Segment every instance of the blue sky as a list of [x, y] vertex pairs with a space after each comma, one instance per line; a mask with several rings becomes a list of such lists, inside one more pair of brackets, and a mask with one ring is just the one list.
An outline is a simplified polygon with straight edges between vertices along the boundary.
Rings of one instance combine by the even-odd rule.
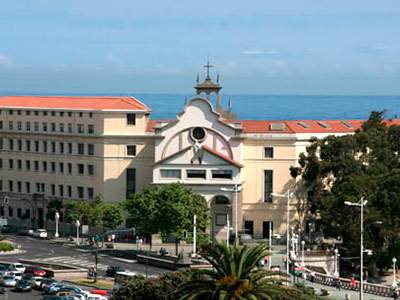
[[203, 72], [202, 66], [208, 57], [221, 75], [225, 94], [371, 94], [400, 95], [400, 0], [263, 0], [259, 1], [207, 0], [196, 1], [184, 0], [112, 0], [67, 0], [1, 0], [0, 12], [0, 91], [23, 93], [36, 92], [59, 93], [124, 93], [128, 92], [191, 93], [197, 71]]

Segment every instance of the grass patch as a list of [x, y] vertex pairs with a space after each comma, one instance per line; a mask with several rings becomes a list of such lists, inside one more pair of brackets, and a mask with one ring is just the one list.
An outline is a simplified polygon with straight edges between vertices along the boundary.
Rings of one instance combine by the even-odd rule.
[[0, 242], [0, 252], [6, 252], [14, 250], [14, 246], [11, 244], [7, 242]]
[[80, 280], [75, 280], [71, 281], [77, 284], [82, 285], [88, 286], [99, 289], [104, 289], [108, 290], [112, 289], [114, 282], [115, 281], [106, 280], [102, 279], [98, 279], [96, 283], [94, 283], [92, 279], [78, 279]]

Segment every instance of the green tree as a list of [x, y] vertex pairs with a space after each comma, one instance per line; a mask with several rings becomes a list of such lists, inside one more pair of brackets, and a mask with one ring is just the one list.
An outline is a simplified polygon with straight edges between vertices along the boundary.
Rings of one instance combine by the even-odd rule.
[[[359, 251], [359, 234], [360, 210], [344, 205], [344, 201], [358, 202], [361, 197], [365, 197], [368, 201], [365, 211], [365, 248], [374, 250], [375, 255], [369, 258], [371, 266], [376, 262], [381, 269], [390, 265], [390, 259], [394, 256], [400, 256], [400, 249], [394, 245], [399, 238], [400, 212], [400, 152], [400, 127], [384, 120], [384, 112], [372, 112], [369, 119], [353, 135], [337, 136], [329, 136], [320, 140], [313, 139], [305, 152], [299, 156], [299, 168], [292, 168], [291, 173], [293, 177], [300, 176], [307, 195], [307, 203], [308, 217], [314, 220], [317, 215], [321, 216], [319, 223], [323, 232], [326, 237], [343, 237], [346, 255], [356, 255]], [[374, 221], [382, 221], [382, 225], [375, 225]]]
[[102, 213], [102, 217], [101, 221], [104, 228], [111, 230], [116, 229], [119, 225], [123, 224], [124, 219], [123, 218], [123, 211], [121, 205], [117, 203], [104, 203], [103, 206]]
[[62, 212], [63, 208], [63, 204], [61, 200], [57, 199], [56, 199], [49, 201], [49, 202], [47, 206], [47, 211], [46, 218], [54, 221], [55, 219], [55, 212]]
[[294, 288], [288, 288], [278, 285], [276, 281], [276, 274], [257, 267], [258, 262], [267, 254], [267, 245], [261, 244], [254, 247], [240, 246], [237, 241], [232, 245], [228, 247], [224, 242], [211, 244], [204, 250], [203, 257], [212, 265], [212, 269], [196, 271], [197, 276], [180, 286], [177, 293], [178, 299], [227, 299], [231, 300], [248, 299], [278, 299], [282, 300], [311, 299], [317, 299], [317, 297], [305, 293]]
[[152, 186], [145, 189], [143, 192], [135, 194], [130, 198], [125, 201], [124, 205], [130, 216], [133, 220], [136, 228], [139, 233], [145, 234], [150, 236], [156, 233], [160, 233], [165, 237], [173, 235], [180, 239], [182, 238], [185, 230], [190, 236], [193, 225], [193, 215], [197, 214], [197, 227], [200, 234], [205, 231], [209, 217], [206, 200], [201, 196], [181, 184], [176, 183], [158, 187]]

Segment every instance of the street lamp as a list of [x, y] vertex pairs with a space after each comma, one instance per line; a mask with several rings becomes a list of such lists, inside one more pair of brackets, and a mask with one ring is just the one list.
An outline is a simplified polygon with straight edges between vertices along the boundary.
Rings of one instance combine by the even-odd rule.
[[395, 290], [398, 286], [396, 278], [396, 265], [397, 259], [395, 258], [392, 259], [393, 265], [393, 279], [392, 286]]
[[238, 191], [239, 193], [242, 189], [242, 186], [240, 186], [237, 184], [235, 184], [234, 188], [231, 189], [227, 188], [221, 188], [221, 191], [228, 192], [234, 192], [235, 194], [235, 239], [238, 239]]
[[305, 240], [301, 241], [301, 264], [304, 268], [305, 265], [304, 258], [304, 251], [305, 241], [303, 241]]
[[281, 194], [271, 193], [272, 196], [277, 197], [287, 198], [287, 215], [286, 213], [287, 221], [286, 219], [287, 224], [286, 229], [287, 235], [286, 240], [287, 238], [286, 253], [286, 271], [288, 275], [290, 274], [289, 271], [289, 238], [290, 234], [289, 230], [290, 216], [290, 199], [293, 195], [293, 193], [288, 190], [285, 194]]
[[55, 212], [55, 223], [56, 221], [55, 226], [56, 226], [55, 231], [55, 238], [58, 238], [59, 237], [58, 226], [60, 224], [58, 224], [60, 216], [61, 215], [57, 212]]
[[225, 228], [226, 230], [226, 239], [227, 247], [229, 247], [230, 230], [231, 228], [230, 229], [230, 224], [229, 213], [227, 213], [227, 220]]
[[339, 277], [338, 262], [338, 252], [339, 252], [337, 248], [335, 248], [334, 251], [335, 256], [334, 265], [334, 277]]
[[193, 256], [196, 257], [196, 253], [197, 249], [196, 245], [197, 239], [197, 218], [196, 214], [194, 214], [193, 219]]
[[348, 201], [344, 201], [345, 205], [350, 206], [360, 207], [360, 291], [359, 300], [363, 300], [363, 254], [364, 250], [363, 243], [363, 233], [364, 229], [363, 225], [364, 219], [363, 221], [364, 215], [364, 206], [369, 202], [366, 200], [364, 200], [364, 197], [361, 197], [360, 201], [356, 203], [355, 203]]
[[76, 226], [76, 245], [79, 245], [79, 228], [81, 224], [80, 223], [78, 219], [75, 224]]

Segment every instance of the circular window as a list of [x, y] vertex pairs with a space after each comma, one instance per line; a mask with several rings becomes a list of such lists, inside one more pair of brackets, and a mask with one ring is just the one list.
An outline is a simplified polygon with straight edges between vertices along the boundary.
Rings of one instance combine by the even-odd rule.
[[191, 133], [192, 139], [198, 142], [199, 142], [204, 140], [206, 136], [206, 132], [203, 128], [199, 127], [196, 127], [192, 129]]

